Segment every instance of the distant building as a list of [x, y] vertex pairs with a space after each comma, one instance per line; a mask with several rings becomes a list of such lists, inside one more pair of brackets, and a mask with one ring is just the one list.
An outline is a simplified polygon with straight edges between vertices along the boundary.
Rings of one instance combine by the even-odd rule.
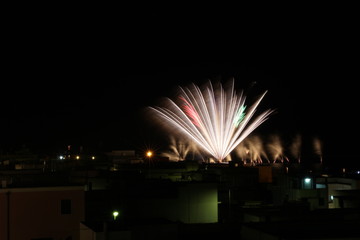
[[116, 170], [118, 165], [125, 164], [132, 164], [139, 163], [143, 162], [143, 160], [137, 156], [135, 151], [133, 150], [114, 150], [105, 154], [107, 155], [107, 156], [109, 160], [113, 165], [113, 169], [115, 169]]

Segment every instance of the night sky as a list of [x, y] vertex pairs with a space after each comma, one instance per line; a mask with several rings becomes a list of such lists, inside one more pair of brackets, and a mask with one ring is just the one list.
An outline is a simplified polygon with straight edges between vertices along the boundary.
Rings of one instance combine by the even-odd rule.
[[176, 88], [193, 82], [200, 85], [211, 79], [225, 81], [234, 76], [236, 88], [248, 91], [250, 99], [260, 92], [269, 90], [261, 104], [261, 109], [276, 109], [276, 113], [255, 131], [258, 135], [279, 134], [286, 142], [296, 134], [303, 134], [305, 142], [315, 136], [322, 140], [324, 161], [359, 165], [358, 141], [359, 136], [358, 105], [358, 84], [359, 74], [357, 37], [353, 28], [351, 15], [342, 15], [341, 19], [327, 14], [317, 15], [311, 11], [307, 16], [287, 14], [286, 18], [276, 17], [271, 21], [265, 19], [237, 17], [233, 14], [218, 15], [219, 21], [208, 15], [185, 22], [181, 15], [163, 14], [145, 14], [142, 19], [110, 17], [102, 20], [96, 19], [36, 17], [30, 21], [12, 19], [7, 26], [6, 42], [3, 46], [3, 58], [0, 102], [2, 111], [0, 121], [1, 125], [0, 144], [3, 152], [13, 151], [24, 146], [31, 148], [34, 152], [51, 153], [64, 150], [67, 145], [82, 146], [86, 149], [131, 149], [140, 150], [149, 147], [162, 148], [164, 134], [144, 116], [143, 111], [147, 106], [157, 105], [162, 97], [173, 98]]

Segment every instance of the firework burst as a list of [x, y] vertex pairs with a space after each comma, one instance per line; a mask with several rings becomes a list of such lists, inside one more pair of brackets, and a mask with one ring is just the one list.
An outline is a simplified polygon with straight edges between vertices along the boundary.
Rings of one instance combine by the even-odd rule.
[[272, 110], [267, 110], [255, 117], [255, 113], [258, 106], [265, 95], [266, 91], [258, 97], [254, 103], [248, 107], [245, 104], [246, 97], [242, 90], [238, 95], [234, 88], [234, 81], [233, 79], [225, 90], [220, 82], [216, 87], [209, 81], [203, 89], [193, 83], [188, 87], [180, 87], [180, 96], [176, 102], [166, 97], [168, 105], [165, 107], [148, 107], [169, 125], [179, 131], [211, 156], [219, 162], [223, 161], [237, 145], [238, 145], [253, 131], [268, 118]]

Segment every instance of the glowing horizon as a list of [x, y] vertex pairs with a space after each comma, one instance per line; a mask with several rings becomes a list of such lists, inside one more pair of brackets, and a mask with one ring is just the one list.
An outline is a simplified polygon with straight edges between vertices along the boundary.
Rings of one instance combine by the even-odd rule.
[[245, 138], [267, 119], [272, 111], [271, 109], [266, 110], [254, 119], [252, 119], [258, 106], [265, 95], [267, 91], [260, 95], [255, 102], [249, 108], [245, 104], [246, 97], [242, 91], [238, 95], [234, 89], [234, 79], [226, 90], [220, 82], [215, 89], [210, 81], [203, 89], [193, 83], [188, 87], [180, 87], [179, 103], [176, 103], [168, 97], [167, 100], [169, 104], [168, 107], [148, 107], [152, 110], [160, 117], [164, 119], [178, 130], [197, 144], [202, 149], [212, 156], [219, 162], [226, 158]]

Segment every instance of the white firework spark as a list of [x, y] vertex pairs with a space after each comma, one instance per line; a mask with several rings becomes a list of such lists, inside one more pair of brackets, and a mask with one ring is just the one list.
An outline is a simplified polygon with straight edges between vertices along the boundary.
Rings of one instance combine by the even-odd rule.
[[255, 102], [247, 109], [245, 102], [246, 98], [242, 91], [238, 95], [234, 89], [234, 80], [232, 79], [231, 83], [227, 89], [224, 89], [220, 82], [215, 89], [210, 81], [203, 89], [192, 83], [189, 88], [184, 88], [180, 87], [180, 104], [168, 98], [167, 99], [169, 105], [166, 107], [150, 107], [155, 113], [182, 133], [198, 145], [202, 149], [209, 154], [219, 162], [223, 161], [237, 145], [238, 145], [252, 132], [261, 124], [264, 122], [273, 111], [270, 109], [263, 112], [253, 119], [258, 106], [265, 95], [267, 91], [260, 95]]

